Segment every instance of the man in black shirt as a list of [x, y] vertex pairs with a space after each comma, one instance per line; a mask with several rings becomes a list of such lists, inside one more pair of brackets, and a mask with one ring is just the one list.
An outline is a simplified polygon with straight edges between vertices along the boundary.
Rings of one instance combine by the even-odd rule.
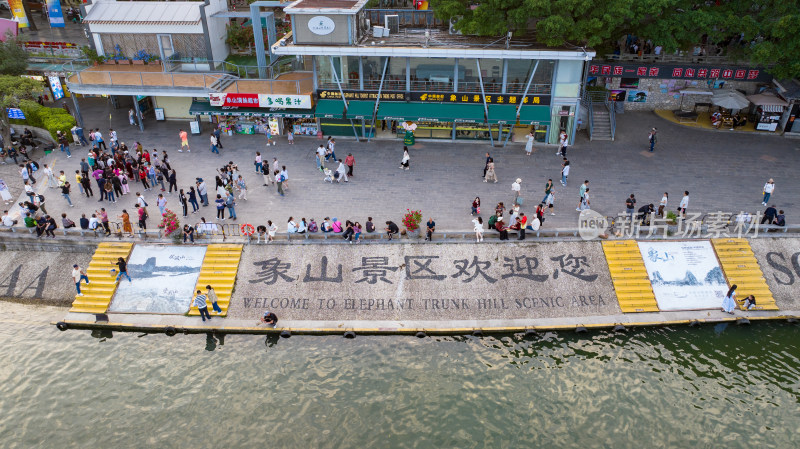
[[373, 219], [372, 217], [368, 217], [368, 219], [365, 225], [366, 232], [370, 233], [375, 232], [375, 227], [372, 221]]
[[777, 210], [773, 204], [772, 206], [770, 206], [765, 210], [764, 215], [760, 223], [761, 224], [773, 224], [776, 218], [777, 214]]
[[89, 228], [89, 220], [84, 213], [82, 215], [79, 221], [81, 229], [84, 230], [88, 230]]
[[400, 231], [398, 227], [394, 222], [390, 221], [386, 221], [386, 223], [387, 227], [385, 228], [389, 240], [392, 240], [394, 234], [396, 234]]
[[273, 327], [275, 327], [277, 323], [278, 319], [276, 315], [272, 312], [268, 311], [265, 311], [260, 321], [260, 323], [264, 323]]
[[432, 241], [432, 234], [435, 230], [435, 221], [431, 218], [429, 218], [429, 219], [426, 226], [427, 226], [426, 241]]
[[131, 279], [127, 272], [127, 262], [121, 257], [119, 257], [117, 262], [112, 262], [112, 264], [114, 264], [118, 266], [118, 274], [116, 280], [117, 281], [119, 281], [122, 275], [124, 274], [127, 279], [131, 282], [133, 281]]

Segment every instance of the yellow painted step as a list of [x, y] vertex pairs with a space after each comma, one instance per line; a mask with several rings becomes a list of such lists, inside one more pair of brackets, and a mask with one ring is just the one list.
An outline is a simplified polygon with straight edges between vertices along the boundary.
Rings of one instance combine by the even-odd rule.
[[603, 242], [602, 245], [620, 308], [624, 313], [649, 312], [654, 312], [658, 310], [650, 281], [637, 243], [631, 240]]
[[81, 290], [84, 296], [77, 296], [73, 303], [72, 312], [93, 313], [105, 313], [117, 287], [115, 280], [111, 275], [110, 270], [115, 267], [112, 263], [120, 257], [127, 259], [133, 247], [133, 243], [121, 242], [101, 242], [93, 255], [92, 259], [85, 270], [90, 280], [89, 284], [81, 283]]

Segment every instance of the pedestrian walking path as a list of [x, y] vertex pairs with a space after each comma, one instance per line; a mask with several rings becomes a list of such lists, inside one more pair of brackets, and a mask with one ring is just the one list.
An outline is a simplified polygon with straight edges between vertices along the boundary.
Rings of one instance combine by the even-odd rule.
[[[222, 311], [217, 315], [226, 317], [237, 274], [243, 248], [242, 244], [212, 244], [207, 247], [201, 270], [195, 290], [206, 291], [206, 286], [211, 285], [215, 292], [218, 299], [218, 304]], [[198, 309], [192, 304], [189, 312], [189, 316], [200, 316]]]
[[624, 313], [637, 312], [655, 312], [659, 311], [649, 277], [642, 258], [637, 242], [633, 240], [623, 240], [621, 241], [603, 241], [602, 246], [608, 264], [612, 282], [616, 293], [620, 308]]
[[745, 298], [750, 295], [754, 295], [757, 301], [756, 310], [778, 310], [775, 300], [765, 279], [760, 265], [748, 241], [742, 238], [729, 239], [713, 239], [712, 243], [724, 272], [730, 285], [737, 284], [737, 302], [741, 308]]
[[91, 313], [106, 313], [117, 287], [116, 276], [110, 273], [119, 257], [127, 259], [133, 247], [133, 243], [115, 242], [101, 242], [98, 247], [86, 271], [90, 281], [82, 290], [85, 296], [78, 296], [73, 303], [70, 312]]

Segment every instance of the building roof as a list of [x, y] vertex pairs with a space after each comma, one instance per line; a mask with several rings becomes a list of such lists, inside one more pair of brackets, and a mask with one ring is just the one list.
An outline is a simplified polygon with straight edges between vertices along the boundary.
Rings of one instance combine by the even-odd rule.
[[366, 4], [368, 0], [297, 0], [284, 8], [284, 11], [288, 14], [330, 13], [337, 14], [354, 14], [363, 8]]
[[82, 22], [92, 24], [122, 24], [151, 25], [155, 24], [162, 25], [194, 25], [200, 23], [201, 19], [200, 7], [204, 6], [202, 2], [162, 2], [140, 1], [121, 2], [113, 1], [101, 1], [94, 4]]

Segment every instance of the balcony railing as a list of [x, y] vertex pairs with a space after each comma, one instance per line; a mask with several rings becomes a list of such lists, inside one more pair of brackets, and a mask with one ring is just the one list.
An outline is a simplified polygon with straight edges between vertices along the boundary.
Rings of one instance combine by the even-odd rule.
[[[441, 82], [418, 80], [411, 80], [411, 91], [444, 92], [454, 92], [454, 86], [452, 82]], [[458, 81], [458, 93], [481, 93], [480, 82], [476, 81]], [[384, 80], [382, 90], [387, 91], [406, 91], [406, 80], [389, 79]], [[551, 93], [551, 84], [532, 84], [528, 90], [528, 95], [546, 95]], [[506, 93], [511, 94], [522, 94], [525, 90], [525, 83], [508, 83]], [[502, 83], [483, 83], [485, 93], [500, 93], [502, 89]], [[359, 79], [348, 79], [342, 81], [342, 89], [360, 89]], [[364, 90], [377, 91], [380, 86], [380, 80], [364, 80]], [[326, 89], [335, 90], [340, 87], [334, 82], [325, 82], [319, 81], [319, 89]]]

